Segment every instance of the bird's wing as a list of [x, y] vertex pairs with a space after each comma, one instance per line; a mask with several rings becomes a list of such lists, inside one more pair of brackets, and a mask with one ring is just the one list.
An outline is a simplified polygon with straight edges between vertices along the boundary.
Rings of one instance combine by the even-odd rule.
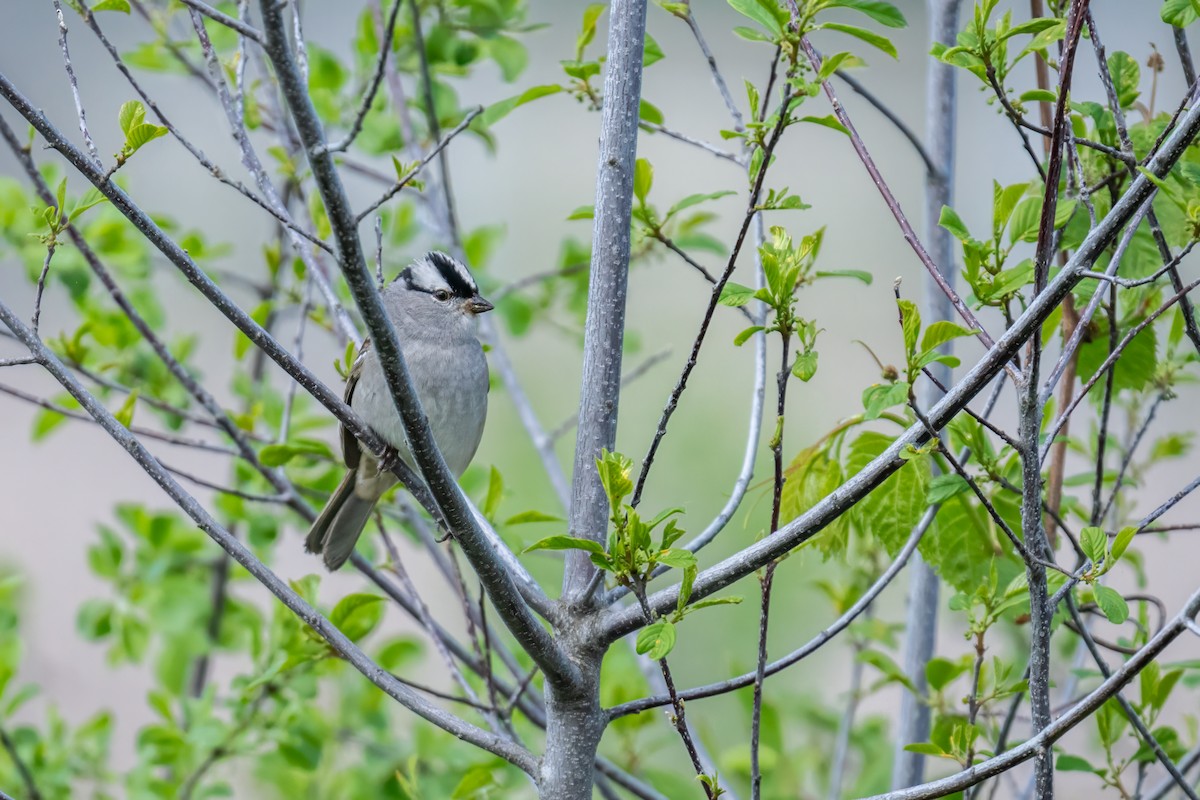
[[[356, 387], [364, 366], [366, 356], [371, 347], [371, 341], [368, 337], [363, 343], [351, 367], [344, 392], [344, 401], [347, 405], [351, 405], [354, 391]], [[349, 469], [354, 470], [358, 467], [361, 457], [361, 449], [358, 441], [353, 434], [342, 424], [340, 431], [344, 462]]]

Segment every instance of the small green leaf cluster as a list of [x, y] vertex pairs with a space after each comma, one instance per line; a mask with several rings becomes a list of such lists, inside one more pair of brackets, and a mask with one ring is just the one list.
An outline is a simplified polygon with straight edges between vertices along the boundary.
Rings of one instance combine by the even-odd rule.
[[46, 226], [46, 232], [36, 232], [28, 234], [48, 247], [56, 247], [59, 243], [58, 238], [70, 222], [75, 222], [88, 210], [108, 200], [93, 186], [80, 198], [68, 207], [66, 192], [66, 177], [59, 182], [55, 195], [56, 204], [32, 209], [33, 213]]
[[[646, 522], [635, 508], [623, 501], [633, 492], [632, 461], [622, 454], [604, 450], [596, 462], [599, 477], [609, 503], [611, 526], [606, 547], [592, 540], [564, 535], [555, 535], [544, 538], [526, 548], [526, 552], [537, 550], [581, 550], [589, 553], [593, 564], [610, 575], [615, 584], [626, 587], [641, 596], [647, 583], [660, 566], [681, 569], [683, 576], [675, 610], [669, 617], [652, 620], [638, 633], [637, 652], [644, 653], [657, 660], [664, 658], [673, 649], [676, 639], [675, 624], [692, 612], [708, 606], [740, 602], [740, 598], [711, 598], [689, 604], [692, 588], [698, 569], [696, 557], [691, 551], [673, 546], [685, 533], [672, 518], [685, 511], [681, 508], [667, 509]], [[652, 534], [661, 526], [662, 531], [656, 543]]]
[[819, 271], [815, 267], [824, 235], [824, 227], [807, 236], [796, 246], [784, 227], [772, 226], [771, 239], [759, 248], [765, 285], [757, 290], [734, 282], [727, 282], [722, 289], [719, 300], [724, 306], [741, 307], [755, 299], [765, 303], [771, 316], [767, 325], [754, 325], [740, 332], [733, 341], [737, 345], [742, 345], [752, 336], [761, 331], [778, 333], [786, 340], [796, 335], [798, 345], [791, 371], [794, 376], [807, 383], [817, 372], [818, 354], [815, 344], [820, 331], [815, 322], [799, 316], [796, 308], [798, 290], [820, 278], [835, 277], [852, 277], [870, 285], [872, 277], [869, 273], [858, 270]]
[[164, 136], [169, 132], [168, 128], [145, 121], [146, 109], [140, 101], [132, 100], [122, 104], [118, 117], [120, 127], [125, 136], [121, 150], [114, 155], [118, 168], [143, 146], [154, 139]]
[[[1065, 19], [1051, 15], [1045, 16], [1014, 25], [1011, 10], [1002, 14], [993, 26], [989, 27], [999, 0], [984, 0], [976, 4], [971, 22], [958, 36], [956, 45], [951, 47], [939, 43], [934, 45], [930, 53], [945, 63], [965, 69], [975, 75], [986, 85], [996, 87], [998, 91], [1005, 91], [1007, 80], [1013, 70], [1025, 57], [1036, 53], [1048, 61], [1058, 54], [1046, 50], [1065, 36]], [[1009, 48], [1011, 38], [1032, 34], [1032, 38], [1010, 61]], [[1021, 100], [1046, 100], [1042, 95], [1022, 96]], [[1011, 104], [1021, 112], [1020, 100]]]
[[[942, 208], [939, 224], [961, 243], [963, 255], [963, 277], [972, 291], [974, 305], [978, 308], [986, 306], [1003, 307], [1034, 280], [1034, 263], [1029, 257], [1010, 267], [1007, 263], [1013, 249], [1022, 243], [1037, 242], [1043, 202], [1040, 182], [1020, 183], [1004, 187], [993, 181], [993, 216], [991, 234], [987, 241], [974, 238], [959, 215], [949, 207]], [[1063, 199], [1055, 207], [1054, 230], [1062, 229], [1072, 221], [1080, 205], [1075, 201]], [[1072, 237], [1064, 237], [1063, 247], [1074, 247], [1081, 241], [1086, 229], [1075, 226], [1070, 231]], [[1003, 243], [1007, 231], [1008, 244]]]

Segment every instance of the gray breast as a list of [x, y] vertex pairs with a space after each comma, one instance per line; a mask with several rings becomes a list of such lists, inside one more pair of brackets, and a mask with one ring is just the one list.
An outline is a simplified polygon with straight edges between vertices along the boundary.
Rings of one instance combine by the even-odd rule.
[[[479, 343], [474, 339], [450, 343], [443, 341], [428, 342], [410, 340], [400, 342], [410, 374], [427, 416], [435, 439], [451, 471], [458, 477], [467, 468], [481, 440], [487, 409], [488, 375], [486, 361]], [[398, 450], [405, 462], [414, 467], [400, 420], [389, 393], [376, 353], [373, 349], [367, 356], [351, 402], [353, 409], [386, 441]]]

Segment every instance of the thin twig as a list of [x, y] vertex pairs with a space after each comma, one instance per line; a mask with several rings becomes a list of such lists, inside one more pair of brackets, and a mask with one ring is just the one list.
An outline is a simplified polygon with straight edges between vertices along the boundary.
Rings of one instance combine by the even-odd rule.
[[418, 175], [430, 161], [441, 155], [447, 146], [456, 136], [467, 128], [470, 124], [483, 110], [481, 105], [467, 111], [462, 121], [453, 129], [437, 141], [436, 145], [402, 176], [380, 197], [356, 215], [355, 222], [359, 223], [398, 193]]
[[399, 11], [402, 5], [402, 0], [393, 0], [393, 5], [387, 21], [383, 29], [383, 36], [375, 68], [361, 102], [347, 134], [339, 141], [325, 145], [326, 152], [341, 152], [347, 150], [362, 130], [365, 118], [370, 110], [382, 81], [391, 52], [391, 47]]
[[94, 161], [98, 166], [102, 163], [98, 151], [87, 127], [86, 116], [79, 90], [78, 83], [70, 55], [67, 37], [68, 31], [61, 5], [60, 0], [53, 0], [59, 29], [59, 45], [62, 53], [65, 71], [70, 85], [82, 136], [85, 144]]

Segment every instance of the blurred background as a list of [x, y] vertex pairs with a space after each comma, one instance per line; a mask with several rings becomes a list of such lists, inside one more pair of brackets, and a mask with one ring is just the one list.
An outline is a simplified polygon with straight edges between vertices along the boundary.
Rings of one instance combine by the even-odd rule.
[[[149, 718], [143, 669], [107, 666], [102, 646], [85, 642], [74, 632], [78, 606], [106, 590], [87, 568], [86, 548], [119, 501], [164, 508], [168, 501], [139, 468], [96, 427], [74, 422], [36, 445], [29, 436], [37, 408], [0, 394], [0, 565], [25, 575], [25, 674], [44, 690], [21, 714], [40, 719], [52, 703], [70, 720], [84, 719], [102, 706], [117, 709], [117, 766], [131, 758], [135, 730]], [[820, 126], [796, 126], [784, 139], [768, 184], [788, 187], [813, 208], [771, 217], [798, 237], [827, 225], [822, 268], [867, 270], [875, 282], [825, 281], [803, 291], [799, 310], [824, 329], [819, 339], [820, 367], [814, 380], [791, 387], [785, 457], [789, 458], [861, 406], [860, 393], [880, 375], [862, 340], [886, 363], [901, 359], [892, 285], [899, 278], [904, 296], [921, 298], [921, 270], [845, 137]], [[483, 271], [497, 285], [556, 268], [563, 237], [589, 238], [591, 220], [567, 221], [572, 210], [593, 201], [599, 117], [562, 93], [524, 106], [496, 125], [497, 150], [464, 135], [449, 150], [461, 226], [500, 225], [505, 233]], [[752, 351], [731, 344], [744, 319], [722, 307], [649, 481], [645, 508], [686, 507], [683, 527], [698, 532], [724, 504], [741, 464], [752, 379]], [[629, 387], [621, 399], [618, 448], [640, 462], [693, 339], [709, 292], [707, 284], [675, 257], [659, 255], [635, 269], [630, 283], [628, 369], [665, 350], [669, 355]], [[253, 277], [263, 271], [260, 249], [273, 230], [267, 216], [209, 176], [169, 137], [140, 153], [122, 172], [137, 203], [232, 246], [218, 266]], [[955, 208], [973, 230], [990, 224], [993, 178], [1006, 185], [1034, 177], [1015, 133], [972, 82], [961, 75]], [[686, 26], [652, 5], [648, 26], [667, 56], [645, 72], [644, 96], [664, 112], [666, 126], [718, 144], [730, 120]], [[0, 69], [65, 131], [79, 139], [70, 91], [63, 73], [55, 14], [50, 3], [9, 3], [0, 30]], [[509, 353], [543, 424], [554, 429], [575, 411], [580, 364], [576, 321], [567, 316], [520, 339], [507, 338]], [[681, 686], [714, 680], [751, 667], [758, 593], [748, 580], [743, 607], [708, 611], [703, 623], [684, 624], [672, 663]], [[459, 86], [462, 104], [490, 104], [530, 86], [561, 81], [560, 60], [572, 58], [583, 3], [530, 0], [528, 19], [548, 26], [528, 35], [529, 67], [510, 85], [491, 67]], [[891, 33], [899, 60], [871, 51], [858, 77], [917, 132], [923, 131], [927, 35], [924, 3], [898, 0], [909, 27]], [[512, 405], [497, 387], [477, 465], [495, 465], [505, 477], [511, 514], [531, 508], [561, 513]], [[232, 330], [168, 265], [157, 259], [155, 283], [169, 311], [168, 333], [197, 332], [205, 385], [229, 403]], [[638, 153], [655, 164], [654, 198], [663, 208], [690, 193], [746, 188], [738, 166], [663, 136], [643, 133]], [[121, 147], [116, 113], [131, 91], [85, 26], [68, 12], [73, 56], [93, 135], [106, 157]], [[1170, 30], [1149, 7], [1133, 13], [1127, 0], [1094, 0], [1109, 51], [1125, 50], [1143, 65], [1156, 45], [1168, 58], [1156, 88], [1159, 108], [1173, 108], [1185, 89], [1173, 52]], [[923, 168], [920, 159], [892, 125], [842, 83], [839, 94], [912, 223], [922, 231]], [[244, 179], [221, 112], [207, 95], [177, 75], [145, 74], [143, 82], [173, 120], [220, 166]], [[829, 566], [809, 557], [788, 560], [777, 576], [771, 653], [782, 655], [837, 616], [811, 586]], [[763, 82], [771, 50], [730, 33], [745, 20], [719, 0], [693, 0], [692, 6], [736, 98], [745, 105], [741, 79]], [[768, 690], [784, 704], [837, 697], [846, 688], [845, 651], [834, 646], [770, 681]], [[1155, 590], [1172, 612], [1195, 586], [1194, 558], [1179, 558], [1183, 538], [1168, 546], [1148, 538], [1142, 545]], [[702, 560], [702, 565], [754, 540], [767, 523], [769, 462], [764, 437], [754, 486], [736, 518]], [[311, 0], [305, 4], [308, 40], [340, 54], [347, 52], [360, 4]], [[724, 725], [738, 701], [721, 699], [690, 705], [689, 719], [708, 741], [728, 744], [744, 736], [740, 726]], [[1200, 461], [1193, 459], [1150, 473], [1139, 498], [1145, 512], [1193, 478]], [[32, 309], [32, 287], [12, 255], [0, 249], [0, 297], [18, 309]], [[279, 546], [275, 570], [288, 579], [319, 570], [294, 529]], [[1195, 430], [1197, 393], [1190, 389], [1161, 410], [1155, 431]], [[52, 336], [75, 328], [61, 285], [52, 285], [45, 302], [41, 330]], [[331, 386], [342, 386], [331, 364], [342, 353], [328, 338], [309, 337], [306, 360]], [[742, 215], [745, 193], [718, 201], [711, 235], [731, 244]], [[59, 391], [32, 366], [0, 371], [0, 381], [43, 397]], [[106, 30], [122, 48], [148, 36], [137, 16], [106, 15]], [[1091, 50], [1083, 48], [1073, 97], [1101, 98]], [[414, 551], [410, 570], [436, 609], [443, 586]], [[907, 579], [902, 577], [877, 606], [883, 616], [902, 620]], [[358, 575], [340, 573], [322, 582], [323, 602], [362, 587]], [[967, 651], [959, 629], [945, 624], [939, 650], [953, 657]], [[393, 274], [430, 242], [419, 238], [410, 251], [385, 253], [386, 271]], [[557, 584], [556, 559], [532, 554], [524, 558], [539, 575]], [[897, 689], [870, 698], [866, 713], [894, 714]], [[203, 472], [215, 462], [188, 452], [171, 455], [175, 466]], [[1200, 507], [1193, 497], [1165, 521], [1192, 521]], [[367, 203], [378, 190], [350, 177], [356, 204]], [[1200, 656], [1195, 639], [1172, 647], [1170, 659]], [[975, 340], [963, 340], [957, 349], [968, 366], [981, 352]], [[559, 440], [559, 456], [569, 471], [574, 435]], [[748, 247], [733, 280], [752, 283]], [[23, 179], [7, 151], [2, 151], [0, 173]], [[1029, 63], [1010, 82], [1023, 89], [1034, 85]], [[1013, 423], [1011, 392], [1001, 402], [1000, 424]], [[829, 33], [816, 42], [825, 51], [848, 44]], [[265, 604], [266, 590], [242, 585], [244, 596]], [[427, 680], [448, 682], [433, 658]], [[709, 270], [719, 271], [722, 259], [702, 253]], [[664, 744], [672, 759], [683, 758], [676, 740]], [[409, 623], [390, 612], [386, 624], [401, 629]], [[1181, 267], [1185, 277], [1196, 275], [1194, 256]], [[807, 113], [829, 114], [823, 97]], [[53, 152], [34, 152], [38, 160], [59, 161]], [[602, 48], [606, 16], [592, 48]], [[0, 356], [19, 354], [0, 340]], [[6, 106], [0, 114], [23, 131]], [[993, 333], [1003, 321], [984, 316]]]

